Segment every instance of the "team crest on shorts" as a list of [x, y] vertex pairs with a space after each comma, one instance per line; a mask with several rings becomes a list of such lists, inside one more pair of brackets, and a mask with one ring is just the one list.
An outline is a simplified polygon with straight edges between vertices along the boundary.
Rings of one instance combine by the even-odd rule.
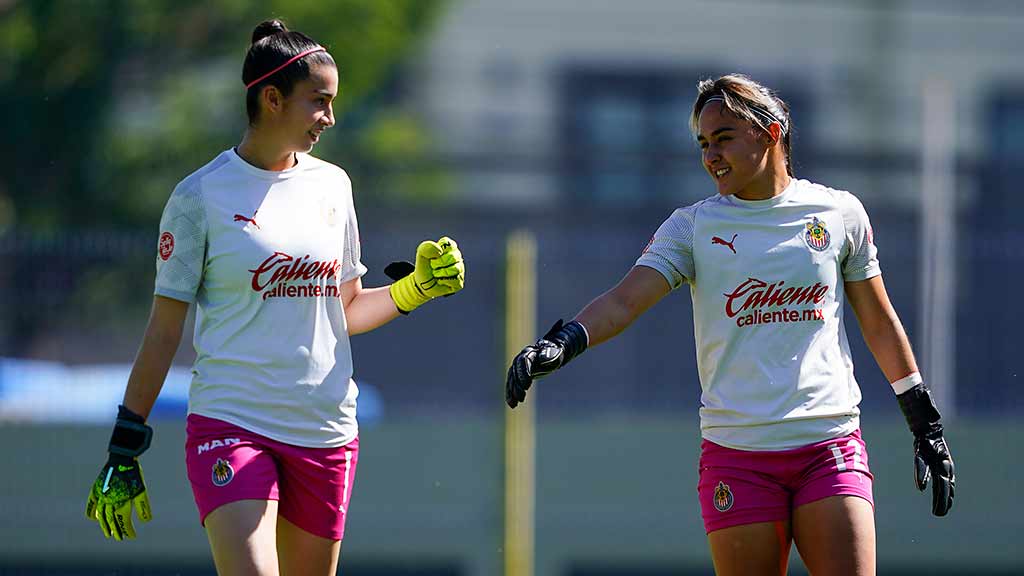
[[808, 246], [812, 249], [819, 252], [824, 251], [830, 245], [830, 234], [827, 229], [824, 222], [814, 216], [812, 222], [806, 224], [806, 229], [804, 234], [804, 238]]
[[729, 486], [720, 480], [714, 491], [714, 506], [718, 511], [723, 512], [730, 510], [734, 503], [734, 497]]
[[215, 486], [221, 487], [226, 485], [233, 479], [234, 471], [229, 462], [221, 458], [218, 458], [212, 469], [212, 481]]

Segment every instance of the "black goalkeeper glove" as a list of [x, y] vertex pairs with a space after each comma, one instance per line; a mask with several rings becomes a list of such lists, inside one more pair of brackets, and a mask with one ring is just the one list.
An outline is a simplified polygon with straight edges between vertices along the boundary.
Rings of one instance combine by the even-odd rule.
[[152, 428], [145, 424], [144, 418], [123, 406], [119, 406], [118, 415], [108, 447], [109, 457], [90, 489], [86, 510], [86, 517], [99, 523], [105, 537], [120, 540], [135, 538], [136, 534], [132, 521], [133, 506], [140, 520], [147, 522], [153, 518], [141, 468], [137, 459], [149, 446], [152, 438]]
[[954, 497], [955, 481], [954, 463], [944, 438], [940, 415], [927, 388], [922, 384], [918, 384], [901, 394], [897, 395], [899, 405], [914, 436], [915, 481], [918, 489], [923, 492], [931, 479], [932, 483], [932, 511], [935, 516], [945, 516], [952, 507]]
[[532, 345], [527, 346], [514, 358], [508, 371], [506, 383], [506, 402], [510, 408], [514, 408], [520, 403], [525, 401], [526, 393], [532, 384], [533, 380], [548, 374], [567, 364], [570, 360], [584, 351], [588, 345], [588, 334], [580, 322], [573, 321], [564, 325], [562, 320], [558, 320], [545, 336]]

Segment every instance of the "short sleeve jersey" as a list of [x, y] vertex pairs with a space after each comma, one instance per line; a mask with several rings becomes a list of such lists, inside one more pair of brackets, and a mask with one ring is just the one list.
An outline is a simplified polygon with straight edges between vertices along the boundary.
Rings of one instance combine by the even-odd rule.
[[703, 438], [724, 446], [744, 450], [776, 450], [792, 448], [847, 434], [859, 427], [860, 390], [856, 381], [843, 320], [844, 282], [864, 280], [880, 274], [871, 228], [864, 207], [852, 194], [794, 178], [782, 194], [768, 200], [747, 201], [731, 196], [715, 196], [674, 212], [657, 231], [637, 263], [659, 271], [674, 289], [688, 282], [692, 298], [698, 369], [702, 388], [700, 416]]
[[194, 345], [197, 353], [189, 396], [189, 412], [226, 421], [275, 440], [299, 446], [327, 447], [344, 445], [357, 436], [356, 409], [357, 388], [352, 378], [353, 366], [346, 322], [339, 285], [362, 276], [367, 269], [360, 262], [359, 236], [349, 177], [341, 168], [301, 153], [295, 167], [281, 172], [257, 169], [229, 149], [177, 185], [161, 218], [155, 294], [197, 305]]

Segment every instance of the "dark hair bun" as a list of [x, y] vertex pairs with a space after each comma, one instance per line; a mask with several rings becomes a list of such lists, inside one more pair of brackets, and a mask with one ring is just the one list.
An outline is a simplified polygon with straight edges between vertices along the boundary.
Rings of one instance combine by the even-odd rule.
[[287, 28], [283, 22], [277, 19], [262, 21], [255, 29], [254, 29], [251, 42], [253, 44], [266, 37], [281, 33], [288, 32]]

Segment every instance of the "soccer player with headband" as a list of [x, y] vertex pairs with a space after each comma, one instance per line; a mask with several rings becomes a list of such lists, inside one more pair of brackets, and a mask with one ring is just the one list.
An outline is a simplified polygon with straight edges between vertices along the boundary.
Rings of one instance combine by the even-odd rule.
[[384, 270], [396, 281], [387, 287], [365, 288], [358, 229], [350, 179], [344, 170], [309, 154], [324, 132], [335, 124], [332, 103], [338, 93], [339, 71], [329, 52], [307, 36], [273, 20], [257, 25], [242, 70], [249, 124], [242, 141], [181, 181], [170, 196], [160, 223], [154, 303], [143, 340], [131, 372], [109, 444], [109, 458], [90, 490], [85, 515], [98, 522], [104, 534], [117, 540], [135, 537], [132, 510], [145, 522], [152, 516], [138, 457], [149, 447], [152, 430], [146, 423], [180, 341], [189, 304], [196, 303], [195, 360], [186, 427], [186, 465], [201, 523], [205, 526], [218, 574], [335, 574], [359, 455], [356, 397], [350, 337], [374, 329], [436, 297], [449, 295], [463, 288], [465, 268], [457, 243], [446, 237], [419, 244], [414, 264], [397, 263]]
[[656, 232], [634, 266], [618, 284], [591, 302], [567, 325], [560, 320], [542, 339], [518, 353], [507, 372], [506, 401], [511, 408], [524, 401], [533, 380], [559, 369], [586, 349], [611, 339], [671, 291], [688, 284], [692, 298], [698, 369], [702, 390], [700, 414], [702, 438], [697, 491], [717, 575], [784, 574], [793, 541], [811, 574], [875, 575], [875, 525], [868, 452], [860, 432], [859, 392], [844, 326], [844, 302], [850, 302], [870, 350], [892, 386], [913, 436], [914, 475], [919, 491], [932, 481], [932, 513], [944, 517], [952, 507], [955, 482], [953, 461], [945, 441], [940, 415], [921, 377], [907, 337], [884, 287], [869, 219], [860, 201], [853, 194], [795, 178], [791, 160], [791, 123], [787, 105], [771, 91], [746, 76], [735, 74], [700, 82], [690, 122], [702, 152], [702, 162], [718, 193], [673, 213]]

